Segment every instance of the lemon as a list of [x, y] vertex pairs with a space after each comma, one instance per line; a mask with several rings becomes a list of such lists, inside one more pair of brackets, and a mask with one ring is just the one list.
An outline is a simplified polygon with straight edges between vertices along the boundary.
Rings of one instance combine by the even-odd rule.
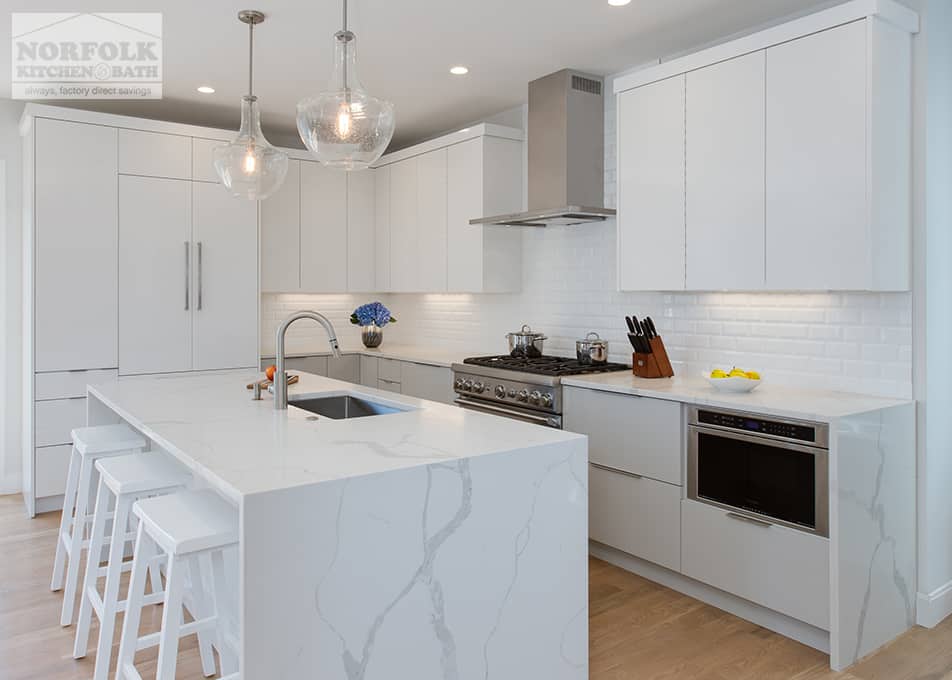
[[711, 372], [710, 377], [713, 378], [724, 378], [728, 377], [727, 373], [720, 369], [716, 369]]
[[748, 374], [741, 369], [735, 367], [729, 372], [729, 377], [742, 377], [747, 378]]
[[760, 380], [761, 378], [759, 373], [755, 371], [749, 371], [746, 373], [746, 377], [751, 380]]

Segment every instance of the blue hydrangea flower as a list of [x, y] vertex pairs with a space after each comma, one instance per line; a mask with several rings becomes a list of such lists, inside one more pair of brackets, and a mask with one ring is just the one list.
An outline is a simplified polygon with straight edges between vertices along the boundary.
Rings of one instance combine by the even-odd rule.
[[356, 308], [352, 314], [350, 319], [352, 324], [364, 326], [375, 324], [381, 328], [391, 322], [397, 322], [396, 318], [392, 316], [389, 309], [380, 302], [376, 301], [377, 302], [367, 303]]

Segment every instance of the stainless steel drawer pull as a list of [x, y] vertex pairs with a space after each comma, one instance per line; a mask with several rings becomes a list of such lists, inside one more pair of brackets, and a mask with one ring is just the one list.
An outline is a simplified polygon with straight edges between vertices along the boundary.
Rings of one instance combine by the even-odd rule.
[[727, 512], [726, 515], [731, 518], [737, 520], [746, 522], [766, 528], [770, 528], [774, 525], [772, 523], [754, 518], [744, 515], [732, 512]]
[[598, 469], [615, 473], [630, 477], [636, 479], [643, 479], [643, 475], [638, 474], [604, 465], [596, 463], [589, 461], [591, 466]]
[[198, 293], [197, 298], [197, 310], [201, 312], [203, 305], [203, 246], [202, 242], [197, 242], [197, 255], [198, 259], [197, 266]]
[[378, 378], [379, 381], [389, 384], [402, 384], [398, 381], [385, 379], [383, 378]]

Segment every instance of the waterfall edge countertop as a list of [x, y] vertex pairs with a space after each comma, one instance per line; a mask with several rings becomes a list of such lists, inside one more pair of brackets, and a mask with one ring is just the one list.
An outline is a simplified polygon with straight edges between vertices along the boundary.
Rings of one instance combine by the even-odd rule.
[[261, 375], [251, 369], [193, 374], [127, 377], [87, 387], [90, 396], [139, 430], [239, 505], [247, 495], [461, 459], [527, 449], [583, 438], [579, 435], [536, 426], [296, 371], [301, 381], [288, 387], [291, 400], [300, 395], [321, 396], [349, 394], [409, 411], [359, 418], [333, 420], [290, 406], [287, 411], [275, 411], [270, 393], [255, 402], [245, 385]]

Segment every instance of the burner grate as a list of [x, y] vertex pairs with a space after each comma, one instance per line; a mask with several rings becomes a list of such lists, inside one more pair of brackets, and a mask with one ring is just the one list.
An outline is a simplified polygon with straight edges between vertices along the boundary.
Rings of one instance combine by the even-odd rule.
[[464, 364], [508, 370], [550, 376], [565, 376], [598, 373], [623, 370], [630, 368], [623, 364], [612, 363], [601, 365], [582, 364], [575, 359], [565, 357], [545, 356], [533, 358], [515, 357], [506, 355], [474, 357], [464, 359]]

